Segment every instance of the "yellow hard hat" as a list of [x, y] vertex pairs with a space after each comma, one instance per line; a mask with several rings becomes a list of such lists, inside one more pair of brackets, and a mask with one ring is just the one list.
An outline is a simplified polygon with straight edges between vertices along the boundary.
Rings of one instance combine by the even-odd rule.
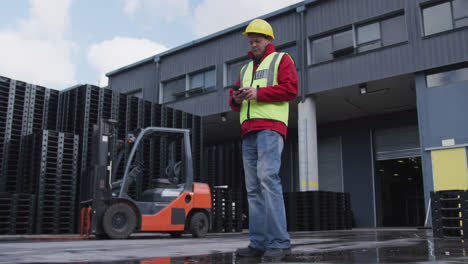
[[271, 37], [273, 41], [274, 39], [273, 30], [269, 23], [264, 20], [260, 19], [255, 19], [248, 25], [243, 35], [247, 37], [249, 33], [253, 33], [262, 34]]

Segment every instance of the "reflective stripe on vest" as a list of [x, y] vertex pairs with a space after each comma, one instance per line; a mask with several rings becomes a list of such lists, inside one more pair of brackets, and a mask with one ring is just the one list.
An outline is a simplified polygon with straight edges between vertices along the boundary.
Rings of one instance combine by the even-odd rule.
[[[267, 56], [259, 65], [255, 73], [253, 73], [253, 61], [250, 62], [241, 69], [240, 79], [241, 87], [257, 87], [261, 88], [269, 86], [273, 86], [278, 84], [277, 79], [278, 70], [281, 60], [285, 53], [274, 52]], [[249, 119], [261, 119], [281, 121], [287, 126], [288, 125], [289, 107], [289, 102], [259, 102], [256, 100], [246, 101], [245, 99], [242, 103], [240, 114], [240, 124]]]

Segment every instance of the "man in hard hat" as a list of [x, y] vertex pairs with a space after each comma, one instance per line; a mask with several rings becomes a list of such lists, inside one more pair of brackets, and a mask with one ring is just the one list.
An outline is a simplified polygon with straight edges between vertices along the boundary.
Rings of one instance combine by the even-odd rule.
[[240, 248], [236, 252], [239, 256], [250, 257], [256, 257], [260, 256], [276, 258], [290, 254], [290, 239], [287, 228], [281, 181], [279, 174], [281, 162], [281, 155], [286, 137], [289, 112], [289, 101], [295, 98], [298, 93], [298, 80], [294, 62], [288, 54], [276, 52], [275, 47], [271, 42], [275, 39], [272, 28], [265, 20], [255, 19], [247, 27], [243, 35], [247, 36], [250, 46], [249, 56], [253, 59], [240, 70], [239, 79], [234, 87], [240, 87], [240, 89], [230, 89], [230, 105], [233, 110], [239, 112], [243, 138], [242, 147], [245, 178], [249, 207], [249, 232], [250, 244], [245, 248]]

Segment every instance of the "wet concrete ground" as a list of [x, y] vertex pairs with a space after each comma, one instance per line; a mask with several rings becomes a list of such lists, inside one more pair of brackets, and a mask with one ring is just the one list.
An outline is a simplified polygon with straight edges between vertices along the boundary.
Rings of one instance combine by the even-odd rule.
[[98, 263], [143, 264], [196, 263], [200, 264], [211, 263], [225, 264], [230, 263], [424, 263], [428, 262], [447, 263], [468, 263], [468, 247], [462, 239], [445, 239], [433, 238], [431, 230], [405, 229], [355, 229], [342, 231], [298, 232], [291, 232], [292, 255], [282, 260], [255, 258], [239, 258], [233, 253], [236, 248], [248, 246], [248, 233], [210, 234], [204, 239], [194, 239], [188, 234], [179, 239], [174, 239], [164, 234], [137, 234], [126, 240], [82, 240], [75, 236], [0, 236], [0, 263]]

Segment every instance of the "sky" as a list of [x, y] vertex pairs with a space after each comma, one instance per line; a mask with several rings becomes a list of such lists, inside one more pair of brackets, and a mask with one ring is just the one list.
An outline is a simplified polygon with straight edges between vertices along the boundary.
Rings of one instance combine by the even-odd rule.
[[54, 89], [61, 90], [79, 84], [90, 84], [105, 87], [108, 81], [105, 74], [114, 70], [225, 29], [302, 1], [294, 0], [81, 0], [0, 0], [2, 14], [0, 18], [0, 76], [22, 81]]

